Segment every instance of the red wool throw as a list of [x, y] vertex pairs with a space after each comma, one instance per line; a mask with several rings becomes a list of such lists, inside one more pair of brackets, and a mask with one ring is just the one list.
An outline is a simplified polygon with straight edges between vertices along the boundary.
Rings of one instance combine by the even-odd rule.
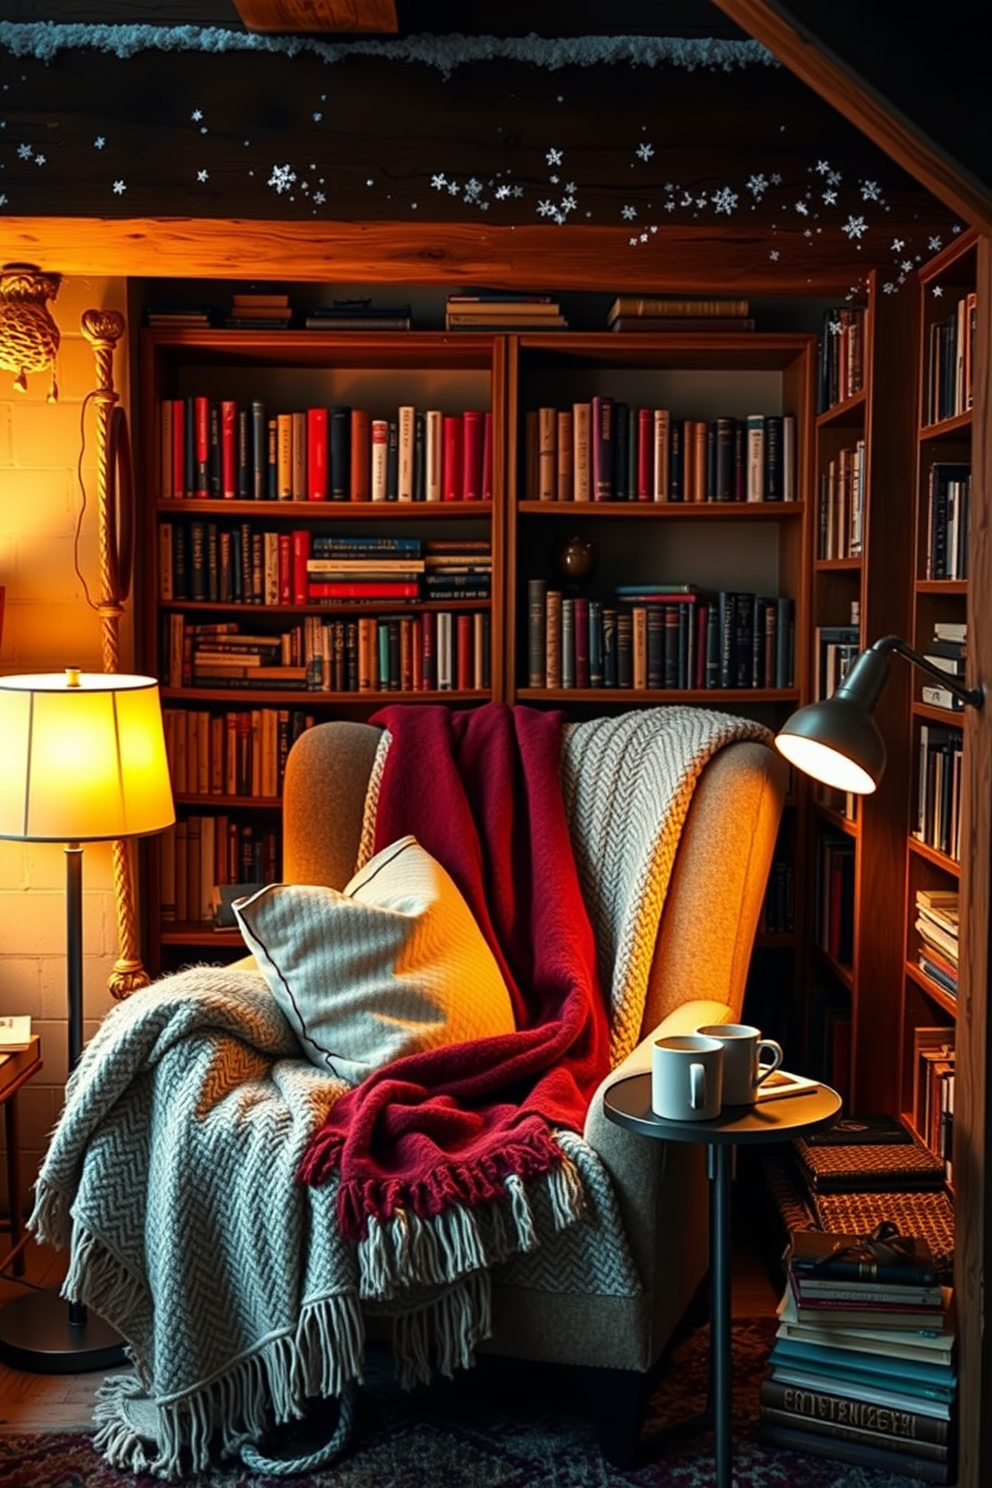
[[374, 1073], [340, 1099], [306, 1150], [300, 1172], [305, 1183], [320, 1185], [339, 1169], [338, 1221], [343, 1234], [355, 1242], [365, 1237], [369, 1215], [383, 1222], [401, 1206], [428, 1220], [454, 1204], [477, 1204], [504, 1197], [504, 1179], [513, 1173], [525, 1179], [551, 1170], [563, 1157], [549, 1130], [557, 1125], [581, 1132], [590, 1098], [608, 1069], [609, 1026], [597, 976], [594, 939], [578, 882], [559, 781], [562, 714], [492, 703], [475, 710], [453, 711], [439, 705], [387, 706], [371, 720], [392, 734], [381, 783], [375, 823], [375, 852], [409, 833], [449, 871], [476, 917], [505, 979], [515, 1011], [516, 1032], [406, 1057]]

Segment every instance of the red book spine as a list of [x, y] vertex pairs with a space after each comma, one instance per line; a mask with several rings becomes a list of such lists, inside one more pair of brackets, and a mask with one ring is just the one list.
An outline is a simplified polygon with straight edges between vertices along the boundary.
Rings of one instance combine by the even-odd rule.
[[480, 500], [482, 495], [483, 437], [483, 414], [481, 410], [467, 409], [462, 416], [462, 436], [463, 458], [462, 500]]
[[443, 421], [442, 450], [442, 499], [446, 501], [462, 500], [463, 463], [462, 444], [463, 428], [461, 415], [445, 415]]
[[310, 554], [310, 533], [308, 529], [300, 529], [292, 531], [292, 603], [298, 605], [306, 604], [308, 596], [308, 577], [307, 566]]
[[195, 457], [195, 494], [198, 499], [208, 499], [210, 494], [209, 486], [210, 440], [209, 428], [210, 420], [210, 400], [205, 396], [197, 395], [194, 401]]
[[456, 689], [461, 690], [472, 690], [474, 677], [473, 650], [473, 617], [469, 614], [457, 614], [456, 619]]
[[418, 615], [413, 617], [412, 634], [412, 690], [421, 691], [424, 687], [423, 660], [423, 617]]
[[332, 580], [328, 581], [309, 581], [308, 586], [308, 597], [313, 599], [418, 598], [420, 585], [415, 581], [369, 580]]
[[278, 534], [278, 545], [277, 549], [278, 557], [278, 603], [283, 604], [289, 604], [293, 602], [293, 550], [292, 535], [286, 531]]
[[594, 395], [591, 401], [591, 462], [592, 472], [591, 497], [594, 501], [611, 500], [613, 495], [614, 421], [614, 405], [612, 397], [605, 395]]
[[437, 665], [436, 642], [437, 628], [436, 624], [437, 616], [435, 611], [426, 611], [421, 615], [422, 625], [422, 683], [424, 691], [434, 691], [437, 686]]
[[652, 501], [654, 491], [654, 417], [652, 408], [638, 408], [637, 413], [637, 486], [636, 495], [638, 501]]
[[221, 400], [221, 453], [222, 497], [226, 500], [234, 500], [237, 495], [237, 404], [231, 400]]
[[371, 501], [371, 415], [369, 410], [353, 407], [351, 415], [351, 444], [350, 449], [351, 465], [350, 500], [355, 501]]
[[312, 407], [307, 410], [307, 492], [309, 500], [322, 501], [327, 500], [328, 490], [328, 411], [326, 407]]
[[493, 419], [491, 411], [486, 410], [483, 417], [483, 442], [482, 459], [481, 498], [485, 501], [492, 501], [493, 497]]
[[172, 491], [174, 499], [182, 499], [186, 496], [184, 479], [185, 467], [185, 436], [184, 429], [185, 407], [183, 398], [173, 399], [172, 434]]

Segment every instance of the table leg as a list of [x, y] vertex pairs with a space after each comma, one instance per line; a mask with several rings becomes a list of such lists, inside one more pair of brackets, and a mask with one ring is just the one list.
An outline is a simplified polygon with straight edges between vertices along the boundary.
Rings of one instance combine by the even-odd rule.
[[11, 1248], [15, 1253], [12, 1270], [16, 1276], [23, 1276], [25, 1267], [23, 1251], [18, 1249], [22, 1238], [22, 1221], [20, 1193], [19, 1135], [17, 1113], [17, 1095], [16, 1090], [4, 1104], [8, 1196], [9, 1204]]
[[707, 1146], [707, 1173], [712, 1185], [710, 1191], [711, 1341], [711, 1406], [714, 1424], [716, 1472], [716, 1488], [732, 1488], [731, 1415], [731, 1369], [732, 1355], [731, 1332], [731, 1185], [734, 1148], [729, 1144], [712, 1143]]

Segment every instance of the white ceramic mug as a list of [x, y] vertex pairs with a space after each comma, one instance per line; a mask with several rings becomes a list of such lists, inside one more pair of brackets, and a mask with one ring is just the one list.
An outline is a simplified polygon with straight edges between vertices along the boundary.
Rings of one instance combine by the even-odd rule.
[[697, 1031], [699, 1035], [718, 1041], [722, 1046], [724, 1055], [723, 1078], [723, 1105], [752, 1105], [757, 1098], [760, 1086], [767, 1077], [782, 1064], [783, 1052], [781, 1045], [773, 1039], [763, 1039], [759, 1029], [751, 1025], [733, 1024], [714, 1024], [701, 1026]]
[[718, 1040], [698, 1034], [664, 1036], [654, 1041], [652, 1052], [652, 1109], [656, 1115], [676, 1121], [713, 1119], [720, 1114], [722, 1099], [723, 1046]]

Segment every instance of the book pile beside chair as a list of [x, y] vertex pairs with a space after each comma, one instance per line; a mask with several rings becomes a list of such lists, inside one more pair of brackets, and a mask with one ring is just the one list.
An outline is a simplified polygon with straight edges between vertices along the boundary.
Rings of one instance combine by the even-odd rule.
[[896, 1225], [883, 1222], [868, 1236], [828, 1234], [807, 1229], [790, 1233], [787, 1279], [768, 1372], [760, 1387], [760, 1437], [768, 1443], [938, 1483], [953, 1482], [956, 1375], [953, 1291], [940, 1285], [935, 1259], [926, 1240], [899, 1234]]

